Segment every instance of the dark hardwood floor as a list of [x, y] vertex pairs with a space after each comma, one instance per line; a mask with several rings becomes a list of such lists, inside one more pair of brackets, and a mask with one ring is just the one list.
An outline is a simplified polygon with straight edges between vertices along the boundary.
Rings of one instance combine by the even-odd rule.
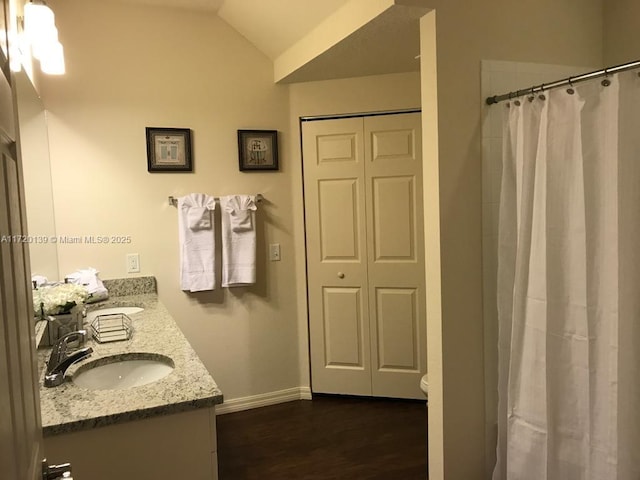
[[331, 479], [358, 480], [425, 480], [427, 476], [427, 419], [425, 402], [315, 395], [313, 401], [303, 400], [218, 416], [217, 423], [219, 471], [220, 480], [284, 480], [288, 479], [321, 480]]

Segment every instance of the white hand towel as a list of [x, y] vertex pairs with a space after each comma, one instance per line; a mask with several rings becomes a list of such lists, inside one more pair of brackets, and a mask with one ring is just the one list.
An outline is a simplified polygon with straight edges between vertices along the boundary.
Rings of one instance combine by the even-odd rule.
[[215, 289], [215, 262], [214, 258], [215, 246], [215, 235], [211, 212], [215, 209], [215, 198], [205, 194], [193, 193], [188, 195], [178, 198], [178, 223], [180, 250], [180, 281], [182, 290], [193, 292], [211, 290]]
[[255, 266], [256, 262], [256, 241], [255, 218], [256, 205], [254, 195], [231, 195], [220, 198], [222, 235], [222, 255], [223, 259], [222, 272], [222, 287], [230, 287], [254, 284], [256, 280]]

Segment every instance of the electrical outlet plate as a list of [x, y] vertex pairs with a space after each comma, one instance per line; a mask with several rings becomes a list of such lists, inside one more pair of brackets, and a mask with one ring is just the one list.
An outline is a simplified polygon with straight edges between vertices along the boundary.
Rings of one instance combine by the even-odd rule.
[[127, 254], [126, 259], [127, 269], [127, 273], [136, 273], [140, 272], [140, 267], [139, 254], [135, 253], [131, 254]]

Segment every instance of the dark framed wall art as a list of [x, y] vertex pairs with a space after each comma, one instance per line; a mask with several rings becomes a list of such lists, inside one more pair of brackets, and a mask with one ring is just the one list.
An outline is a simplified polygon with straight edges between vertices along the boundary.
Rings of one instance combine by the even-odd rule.
[[239, 164], [240, 171], [252, 171], [275, 170], [279, 170], [278, 155], [277, 130], [238, 130]]
[[193, 168], [191, 149], [191, 130], [182, 128], [146, 127], [146, 136], [148, 168], [148, 172], [167, 172], [176, 171], [191, 172]]

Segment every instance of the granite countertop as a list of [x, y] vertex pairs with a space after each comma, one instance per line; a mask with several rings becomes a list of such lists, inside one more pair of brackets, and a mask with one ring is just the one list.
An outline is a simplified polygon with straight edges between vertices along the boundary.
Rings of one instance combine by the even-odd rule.
[[[130, 340], [101, 344], [89, 339], [85, 346], [91, 346], [94, 351], [90, 357], [71, 366], [67, 371], [65, 382], [58, 387], [48, 388], [43, 386], [45, 362], [49, 357], [51, 348], [38, 349], [38, 357], [43, 435], [48, 436], [82, 430], [117, 423], [211, 406], [222, 403], [223, 395], [201, 361], [155, 293], [139, 293], [132, 295], [113, 296], [107, 300], [88, 306], [87, 310], [124, 306], [143, 307], [144, 311], [128, 316], [132, 319], [133, 335]], [[104, 357], [133, 353], [163, 355], [171, 358], [175, 364], [174, 369], [169, 375], [153, 383], [137, 387], [118, 390], [90, 390], [79, 387], [72, 382], [73, 374], [88, 363]]]

